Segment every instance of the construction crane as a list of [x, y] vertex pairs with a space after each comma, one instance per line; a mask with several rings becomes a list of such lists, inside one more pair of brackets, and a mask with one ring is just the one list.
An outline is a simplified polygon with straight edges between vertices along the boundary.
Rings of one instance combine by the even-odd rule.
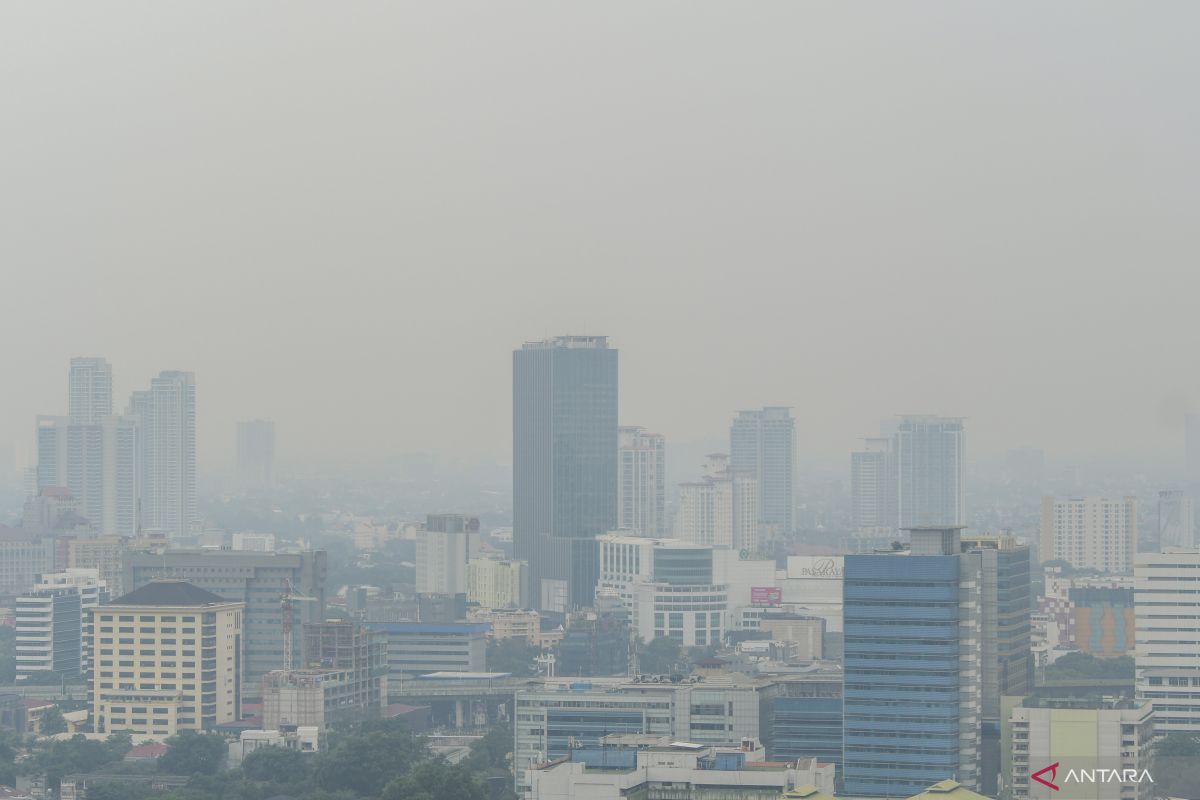
[[293, 603], [297, 601], [306, 602], [316, 602], [317, 598], [299, 595], [295, 593], [291, 580], [285, 579], [285, 589], [280, 598], [281, 606], [284, 655], [284, 669], [290, 673], [293, 669], [294, 617]]

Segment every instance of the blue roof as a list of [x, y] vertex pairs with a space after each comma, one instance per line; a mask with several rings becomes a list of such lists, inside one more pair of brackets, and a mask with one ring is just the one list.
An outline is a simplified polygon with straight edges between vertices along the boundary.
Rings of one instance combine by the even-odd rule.
[[382, 631], [388, 633], [444, 633], [448, 634], [475, 633], [485, 633], [491, 629], [491, 624], [484, 622], [437, 624], [415, 623], [366, 623], [366, 627], [372, 630]]

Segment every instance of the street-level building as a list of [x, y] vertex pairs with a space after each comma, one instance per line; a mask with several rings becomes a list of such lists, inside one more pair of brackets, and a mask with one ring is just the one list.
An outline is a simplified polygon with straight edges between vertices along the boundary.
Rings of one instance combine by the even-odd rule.
[[202, 731], [239, 718], [243, 603], [231, 602], [182, 580], [162, 580], [149, 583], [107, 605], [91, 608], [96, 643], [91, 695], [93, 725], [96, 733], [130, 732], [133, 736], [166, 737], [185, 730]]

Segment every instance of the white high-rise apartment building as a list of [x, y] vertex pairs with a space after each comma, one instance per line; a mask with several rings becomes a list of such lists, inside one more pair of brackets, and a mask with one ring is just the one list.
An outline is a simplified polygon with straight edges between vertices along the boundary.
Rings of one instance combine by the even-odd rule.
[[1158, 546], [1160, 550], [1170, 547], [1181, 547], [1188, 548], [1197, 546], [1193, 499], [1187, 492], [1178, 490], [1160, 491], [1158, 499]]
[[189, 535], [197, 519], [196, 502], [195, 409], [195, 380], [192, 372], [165, 371], [152, 380], [150, 390], [133, 392], [128, 414], [138, 418], [141, 431], [141, 520], [143, 529], [161, 531], [174, 538]]
[[711, 454], [706, 467], [706, 473], [700, 481], [680, 484], [679, 507], [675, 522], [675, 538], [691, 543], [745, 550], [753, 554], [759, 547], [759, 486], [751, 474], [737, 471], [730, 467], [729, 457], [724, 454]]
[[642, 536], [664, 536], [667, 531], [665, 500], [666, 465], [665, 460], [665, 440], [662, 435], [646, 432], [642, 427], [620, 427], [618, 433], [618, 528], [634, 531]]
[[423, 593], [465, 594], [468, 590], [467, 570], [469, 561], [478, 556], [479, 544], [479, 519], [457, 514], [435, 514], [427, 516], [426, 525], [416, 533], [416, 592]]
[[90, 425], [97, 424], [112, 414], [112, 368], [104, 358], [73, 358], [70, 363], [69, 382], [69, 405], [68, 416], [70, 424]]
[[962, 473], [964, 446], [962, 418], [921, 415], [908, 415], [901, 418], [891, 439], [894, 462], [898, 527], [904, 529], [922, 526], [962, 526], [966, 524]]
[[759, 521], [776, 529], [778, 533], [790, 533], [794, 526], [794, 421], [789, 407], [766, 407], [760, 410], [740, 410], [732, 423], [730, 435], [731, 464], [734, 471], [750, 475], [757, 482], [759, 498]]
[[891, 460], [891, 441], [886, 438], [873, 438], [865, 440], [864, 449], [851, 453], [851, 477], [852, 523], [855, 530], [877, 532], [894, 531], [897, 523], [895, 507], [895, 490]]
[[1040, 556], [1043, 561], [1064, 560], [1077, 569], [1094, 569], [1105, 572], [1120, 573], [1129, 572], [1133, 567], [1137, 536], [1137, 499], [1133, 497], [1116, 498], [1094, 497], [1043, 497]]
[[1179, 548], [1160, 553], [1147, 552], [1138, 554], [1134, 572], [1137, 685], [1137, 698], [1151, 702], [1155, 709], [1156, 731], [1161, 734], [1176, 731], [1200, 734], [1200, 591], [1200, 548]]
[[77, 358], [72, 360], [69, 376], [69, 413], [67, 417], [39, 416], [37, 428], [38, 468], [36, 485], [39, 491], [52, 486], [65, 487], [77, 502], [78, 513], [90, 523], [91, 529], [100, 534], [131, 536], [136, 534], [140, 476], [139, 472], [138, 423], [135, 418], [112, 415], [111, 368], [102, 358]]

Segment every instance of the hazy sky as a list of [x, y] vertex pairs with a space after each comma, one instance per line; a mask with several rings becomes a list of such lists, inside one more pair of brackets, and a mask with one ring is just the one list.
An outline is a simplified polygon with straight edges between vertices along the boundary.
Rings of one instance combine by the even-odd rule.
[[1196, 3], [685, 2], [524, 3], [4, 3], [0, 12], [0, 437], [27, 449], [36, 413], [65, 413], [67, 360], [74, 355], [105, 355], [114, 365], [118, 405], [164, 367], [197, 372], [201, 465], [221, 466], [231, 458], [234, 420], [262, 415], [278, 420], [281, 454], [300, 461], [428, 450], [463, 459], [507, 459], [511, 446], [511, 350], [525, 340], [561, 333], [607, 333], [621, 350], [621, 422], [651, 427], [678, 441], [722, 436], [736, 407], [794, 405], [801, 454], [835, 464], [887, 414], [921, 412], [967, 415], [970, 456], [1032, 443], [1061, 458], [1178, 456], [1181, 412], [1200, 402], [1199, 113]]

